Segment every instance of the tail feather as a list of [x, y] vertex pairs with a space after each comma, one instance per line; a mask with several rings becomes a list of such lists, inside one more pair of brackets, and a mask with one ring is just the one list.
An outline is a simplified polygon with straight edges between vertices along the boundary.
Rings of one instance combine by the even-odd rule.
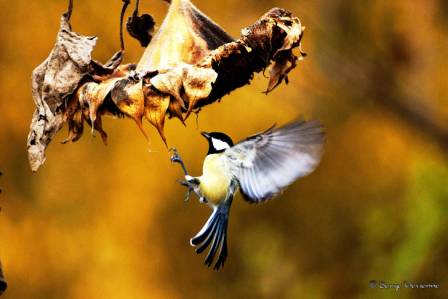
[[[208, 267], [210, 267], [214, 259], [217, 252], [218, 248], [220, 249], [220, 245], [222, 243], [224, 234], [224, 228], [225, 227], [221, 226], [217, 229], [217, 231], [214, 237], [213, 242], [204, 262]], [[220, 256], [221, 250], [219, 250], [219, 254]]]
[[226, 259], [228, 254], [227, 243], [227, 234], [225, 234], [224, 237], [223, 242], [221, 246], [221, 251], [217, 261], [215, 265], [214, 269], [218, 270], [219, 268], [224, 266], [224, 263]]
[[201, 254], [209, 245], [214, 239], [217, 232], [217, 230], [219, 230], [217, 218], [215, 218], [216, 220], [213, 224], [213, 225], [209, 231], [208, 234], [202, 243], [196, 244], [201, 246], [196, 248], [196, 253]]
[[210, 236], [213, 235], [212, 233], [215, 229], [217, 223], [218, 217], [215, 217], [217, 210], [214, 210], [212, 214], [209, 219], [203, 227], [197, 234], [195, 237], [191, 238], [190, 243], [193, 247], [199, 245], [208, 239], [210, 239]]
[[227, 232], [229, 208], [230, 204], [223, 203], [214, 209], [212, 214], [207, 222], [198, 234], [192, 238], [190, 242], [192, 246], [198, 246], [195, 251], [199, 254], [203, 252], [206, 248], [210, 246], [210, 249], [204, 262], [209, 268], [212, 264], [217, 254], [217, 260], [214, 267], [215, 270], [219, 270], [223, 266], [227, 256]]

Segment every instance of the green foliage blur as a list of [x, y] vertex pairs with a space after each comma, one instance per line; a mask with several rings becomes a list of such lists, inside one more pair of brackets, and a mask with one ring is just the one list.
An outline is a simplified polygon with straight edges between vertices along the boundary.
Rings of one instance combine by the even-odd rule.
[[[289, 85], [282, 85], [266, 97], [263, 93], [268, 81], [259, 73], [251, 85], [237, 90], [218, 103], [205, 107], [197, 118], [192, 115], [184, 128], [178, 120], [167, 121], [166, 130], [169, 145], [177, 148], [193, 174], [199, 175], [207, 146], [199, 131], [224, 131], [237, 140], [278, 123], [284, 123], [300, 115], [308, 119], [320, 119], [326, 127], [328, 138], [322, 163], [315, 173], [297, 182], [277, 199], [262, 205], [248, 205], [239, 197], [232, 208], [229, 231], [229, 258], [223, 270], [216, 272], [203, 266], [203, 256], [197, 256], [188, 242], [209, 216], [210, 210], [196, 201], [183, 202], [183, 188], [175, 182], [181, 177], [180, 167], [170, 164], [168, 154], [156, 131], [145, 124], [152, 140], [149, 147], [132, 120], [105, 119], [104, 127], [109, 135], [109, 145], [104, 147], [98, 135], [90, 136], [88, 130], [79, 142], [61, 146], [67, 130], [60, 132], [47, 151], [47, 161], [38, 173], [32, 174], [27, 163], [26, 140], [34, 107], [30, 90], [30, 71], [46, 58], [53, 45], [61, 14], [66, 8], [66, 1], [0, 1], [1, 26], [0, 69], [0, 169], [4, 174], [0, 179], [0, 207], [0, 257], [9, 287], [3, 298], [71, 298], [358, 298], [448, 298], [448, 239], [447, 235], [448, 187], [447, 147], [417, 125], [389, 107], [390, 100], [398, 100], [415, 109], [426, 109], [434, 122], [445, 125], [448, 118], [448, 7], [446, 0], [407, 1], [401, 0], [344, 1], [302, 0], [193, 1], [197, 6], [237, 38], [242, 28], [251, 24], [272, 7], [284, 7], [299, 17], [306, 29], [302, 47], [309, 56], [291, 73]], [[97, 35], [99, 40], [93, 56], [105, 62], [119, 46], [118, 30], [121, 1], [76, 1], [71, 23], [75, 31], [85, 35]], [[398, 283], [405, 281], [440, 284], [438, 289], [391, 289], [370, 288], [370, 280]], [[168, 6], [161, 0], [141, 0], [141, 12], [151, 13], [159, 25]], [[136, 41], [126, 36], [126, 62], [137, 62], [143, 50]]]

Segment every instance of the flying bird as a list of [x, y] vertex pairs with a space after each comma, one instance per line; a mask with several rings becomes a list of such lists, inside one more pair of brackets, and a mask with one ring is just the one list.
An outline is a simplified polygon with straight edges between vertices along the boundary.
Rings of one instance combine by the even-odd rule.
[[235, 194], [240, 191], [244, 199], [250, 203], [261, 203], [281, 194], [283, 190], [298, 179], [311, 173], [319, 164], [323, 150], [325, 136], [322, 125], [317, 121], [305, 121], [300, 119], [278, 128], [274, 126], [263, 132], [249, 137], [235, 145], [229, 136], [221, 132], [201, 133], [206, 139], [209, 145], [208, 152], [203, 163], [203, 175], [196, 177], [190, 176], [176, 149], [172, 149], [171, 161], [180, 163], [185, 174], [185, 181], [179, 182], [188, 188], [186, 199], [187, 201], [192, 191], [199, 197], [201, 203], [207, 204], [213, 211], [210, 217], [202, 228], [190, 241], [191, 245], [195, 247], [198, 254], [210, 247], [204, 263], [210, 267], [216, 258], [214, 269], [218, 270], [223, 266], [228, 254], [227, 241], [227, 231], [230, 207]]

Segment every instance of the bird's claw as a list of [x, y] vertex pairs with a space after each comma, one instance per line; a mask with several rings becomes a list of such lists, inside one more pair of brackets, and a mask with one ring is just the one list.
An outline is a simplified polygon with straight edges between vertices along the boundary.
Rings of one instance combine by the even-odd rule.
[[188, 202], [190, 198], [191, 193], [193, 192], [198, 196], [200, 204], [201, 203], [207, 203], [207, 199], [201, 194], [198, 188], [198, 186], [193, 180], [192, 182], [185, 180], [177, 180], [177, 182], [183, 186], [188, 188], [183, 201]]
[[181, 163], [182, 159], [180, 157], [176, 148], [171, 148], [170, 147], [169, 152], [172, 152], [172, 154], [170, 158], [171, 162], [174, 163], [174, 162]]
[[178, 183], [183, 186], [188, 188], [186, 193], [185, 194], [184, 198], [184, 202], [188, 202], [190, 198], [191, 193], [196, 191], [195, 190], [193, 186], [192, 185], [192, 184], [185, 180], [177, 180]]
[[190, 189], [189, 188], [185, 194], [184, 198], [184, 202], [188, 202], [189, 201], [192, 190]]
[[193, 191], [198, 197], [201, 204], [202, 203], [207, 203], [207, 202], [206, 198], [202, 195], [199, 189], [199, 180], [193, 177], [189, 176], [183, 161], [179, 155], [177, 149], [175, 148], [171, 148], [167, 151], [172, 152], [171, 158], [170, 156], [171, 163], [179, 163], [181, 166], [187, 179], [188, 180], [177, 180], [177, 182], [183, 186], [188, 188], [187, 192], [186, 192], [184, 200], [185, 202], [189, 201], [190, 196]]

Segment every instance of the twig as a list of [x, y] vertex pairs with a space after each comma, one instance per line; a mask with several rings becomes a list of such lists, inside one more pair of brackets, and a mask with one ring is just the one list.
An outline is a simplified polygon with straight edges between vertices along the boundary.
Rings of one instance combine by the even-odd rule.
[[[125, 47], [124, 43], [123, 30], [123, 21], [125, 13], [127, 8], [130, 3], [130, 0], [123, 0], [123, 6], [121, 11], [120, 20], [120, 42], [121, 50], [123, 51]], [[137, 4], [138, 2], [138, 0], [137, 0]]]

